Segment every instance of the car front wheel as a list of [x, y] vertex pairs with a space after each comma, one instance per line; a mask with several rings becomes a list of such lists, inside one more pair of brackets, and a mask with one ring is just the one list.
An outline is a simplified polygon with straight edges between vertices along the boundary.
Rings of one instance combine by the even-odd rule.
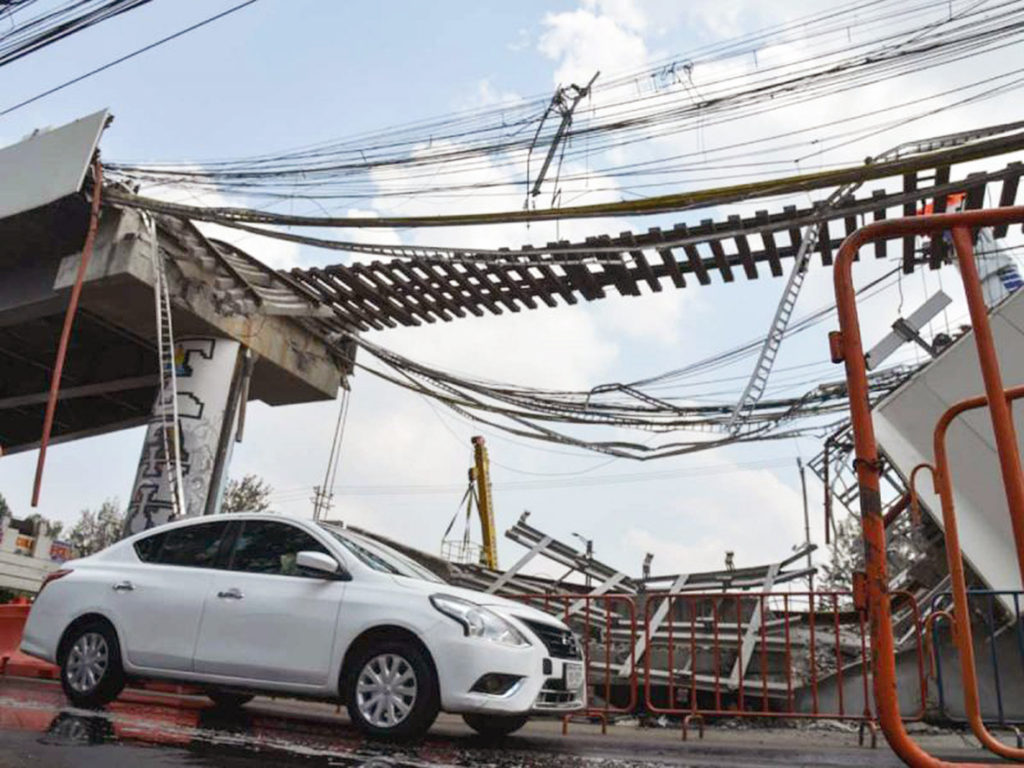
[[101, 621], [93, 621], [77, 627], [67, 639], [60, 662], [62, 687], [69, 700], [76, 706], [84, 708], [94, 708], [102, 706], [116, 699], [125, 686], [119, 643], [115, 633], [109, 624]]
[[464, 722], [482, 736], [493, 738], [506, 736], [522, 728], [529, 719], [529, 715], [491, 715], [475, 713], [468, 713], [463, 715]]
[[408, 738], [422, 735], [430, 728], [439, 711], [439, 697], [436, 677], [431, 664], [417, 644], [397, 639], [369, 644], [357, 652], [349, 664], [350, 673], [346, 677], [344, 695], [351, 720], [363, 733], [380, 738]]

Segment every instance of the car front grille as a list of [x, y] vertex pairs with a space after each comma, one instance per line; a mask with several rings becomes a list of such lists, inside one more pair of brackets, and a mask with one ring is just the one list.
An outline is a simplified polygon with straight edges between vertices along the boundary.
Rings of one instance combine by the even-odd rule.
[[560, 678], [549, 678], [544, 683], [534, 703], [534, 710], [562, 710], [571, 711], [579, 709], [584, 705], [579, 692], [566, 690], [564, 683]]
[[539, 622], [523, 619], [524, 622], [529, 628], [543, 643], [551, 657], [561, 659], [582, 659], [582, 653], [579, 644], [571, 631], [555, 627]]

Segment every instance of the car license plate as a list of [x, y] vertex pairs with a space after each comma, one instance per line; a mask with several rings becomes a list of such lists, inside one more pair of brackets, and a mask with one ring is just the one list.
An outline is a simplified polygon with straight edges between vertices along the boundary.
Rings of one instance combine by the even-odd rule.
[[567, 691], [577, 691], [582, 685], [584, 681], [584, 672], [582, 664], [574, 663], [565, 663], [564, 668], [564, 680]]

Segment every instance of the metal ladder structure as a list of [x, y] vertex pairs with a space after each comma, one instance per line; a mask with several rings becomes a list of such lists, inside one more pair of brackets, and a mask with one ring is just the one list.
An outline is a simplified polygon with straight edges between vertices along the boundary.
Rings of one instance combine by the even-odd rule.
[[[810, 258], [817, 246], [820, 223], [812, 223], [804, 228], [794, 262], [781, 298], [777, 307], [750, 379], [736, 405], [728, 425], [730, 432], [736, 433], [745, 417], [750, 413], [760, 400], [765, 390], [780, 347], [784, 338], [805, 278]], [[838, 188], [825, 200], [821, 207], [825, 209], [834, 207], [861, 186], [862, 182], [856, 180]]]
[[[780, 347], [785, 335], [809, 265], [810, 258], [817, 246], [822, 226], [827, 220], [826, 216], [819, 221], [813, 221], [804, 228], [789, 277], [750, 378], [739, 399], [728, 424], [729, 430], [734, 433], [738, 432], [741, 424], [759, 402], [765, 390]], [[930, 152], [967, 143], [986, 133], [984, 129], [940, 136], [920, 141], [905, 142], [865, 161], [867, 166], [883, 163], [906, 156]], [[824, 202], [817, 206], [822, 213], [839, 206], [862, 185], [864, 181], [851, 181], [832, 192]]]
[[165, 470], [169, 486], [174, 519], [182, 518], [186, 509], [181, 462], [180, 438], [178, 430], [179, 417], [177, 391], [177, 375], [171, 301], [164, 260], [157, 241], [155, 222], [150, 218], [151, 255], [154, 272], [154, 297], [158, 360], [160, 373], [158, 399], [153, 412], [154, 422], [158, 424], [161, 435]]

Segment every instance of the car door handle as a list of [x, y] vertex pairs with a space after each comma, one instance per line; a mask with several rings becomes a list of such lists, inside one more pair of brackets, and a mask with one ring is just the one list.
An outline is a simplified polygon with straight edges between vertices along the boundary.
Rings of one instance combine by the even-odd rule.
[[129, 581], [126, 580], [113, 585], [112, 589], [115, 591], [134, 591], [134, 585]]
[[224, 599], [233, 599], [238, 600], [243, 599], [243, 594], [238, 588], [232, 588], [227, 590], [218, 592], [217, 597]]

